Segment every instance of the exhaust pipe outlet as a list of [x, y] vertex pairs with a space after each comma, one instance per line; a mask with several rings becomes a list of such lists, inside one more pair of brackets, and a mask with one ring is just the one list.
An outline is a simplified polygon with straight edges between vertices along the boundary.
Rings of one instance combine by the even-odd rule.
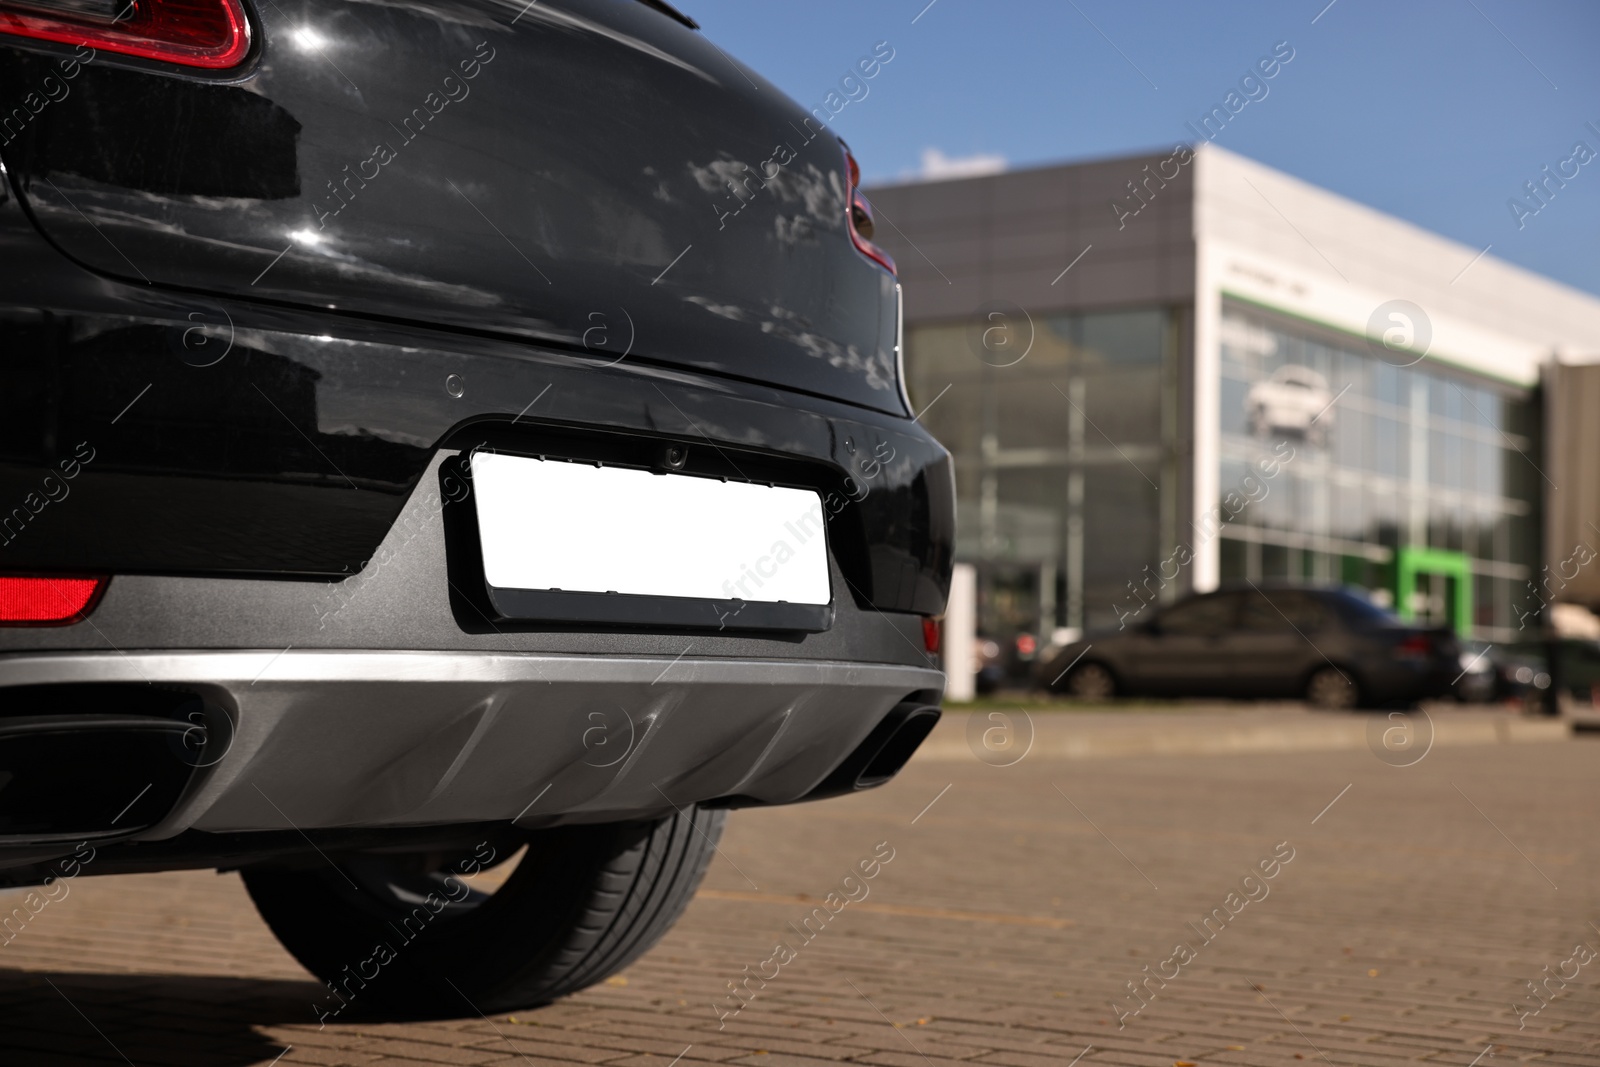
[[77, 841], [126, 836], [154, 825], [176, 806], [198, 764], [192, 756], [194, 724], [163, 717], [120, 714], [55, 714], [0, 717], [0, 845]]
[[893, 707], [867, 737], [825, 780], [800, 799], [807, 801], [843, 795], [879, 786], [889, 781], [899, 772], [939, 721], [941, 710], [938, 706], [908, 699]]

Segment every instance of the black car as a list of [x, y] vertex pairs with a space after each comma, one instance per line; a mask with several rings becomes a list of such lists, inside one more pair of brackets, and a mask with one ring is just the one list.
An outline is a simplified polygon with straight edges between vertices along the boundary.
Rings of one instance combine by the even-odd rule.
[[[944, 679], [928, 653], [949, 585], [954, 526], [950, 456], [912, 419], [900, 372], [900, 293], [849, 151], [825, 122], [703, 38], [692, 21], [660, 0], [137, 0], [0, 0], [0, 885], [175, 867], [237, 869], [272, 930], [331, 990], [318, 1015], [373, 1008], [466, 1014], [536, 1004], [604, 979], [659, 939], [692, 895], [730, 808], [811, 800], [885, 782], [933, 726]], [[857, 71], [870, 79], [894, 51], [864, 39]], [[473, 875], [522, 857], [492, 895]]]
[[1524, 639], [1489, 649], [1485, 657], [1490, 663], [1491, 699], [1513, 702], [1531, 714], [1559, 715], [1565, 712], [1590, 719], [1600, 691], [1600, 641], [1551, 633], [1531, 633]]
[[1446, 695], [1459, 669], [1457, 640], [1449, 630], [1407, 625], [1359, 594], [1345, 589], [1286, 586], [1247, 586], [1192, 596], [1118, 632], [1093, 636], [1064, 648], [1037, 672], [1036, 679], [1049, 689], [1087, 700], [1104, 700], [1119, 695], [1186, 696], [1242, 698], [1303, 698], [1321, 708], [1346, 708], [1414, 701]]

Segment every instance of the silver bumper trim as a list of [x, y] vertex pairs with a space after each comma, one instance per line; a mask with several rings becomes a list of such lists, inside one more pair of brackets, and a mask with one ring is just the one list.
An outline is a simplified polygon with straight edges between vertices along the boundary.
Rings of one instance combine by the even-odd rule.
[[800, 798], [851, 752], [894, 705], [913, 693], [942, 692], [944, 675], [928, 668], [829, 661], [753, 660], [463, 652], [305, 651], [291, 650], [38, 653], [0, 656], [0, 703], [9, 686], [72, 683], [149, 683], [195, 690], [225, 710], [233, 724], [232, 736], [167, 819], [140, 837], [155, 840], [189, 829], [226, 831], [515, 820], [527, 826], [651, 816], [685, 804], [735, 794], [777, 804]]

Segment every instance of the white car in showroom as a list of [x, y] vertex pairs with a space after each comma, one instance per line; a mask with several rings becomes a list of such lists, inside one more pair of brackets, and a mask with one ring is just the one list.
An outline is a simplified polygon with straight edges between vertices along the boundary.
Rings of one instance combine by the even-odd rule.
[[1325, 377], [1307, 366], [1290, 364], [1279, 367], [1269, 378], [1253, 385], [1246, 396], [1245, 405], [1251, 430], [1260, 435], [1275, 433], [1304, 438], [1314, 444], [1323, 444], [1334, 421], [1334, 414], [1330, 407], [1334, 398]]

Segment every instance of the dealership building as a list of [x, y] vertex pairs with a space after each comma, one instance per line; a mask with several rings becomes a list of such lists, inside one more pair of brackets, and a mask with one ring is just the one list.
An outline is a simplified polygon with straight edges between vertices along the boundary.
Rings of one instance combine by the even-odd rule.
[[1480, 641], [1511, 641], [1555, 601], [1600, 606], [1600, 469], [1600, 300], [1208, 144], [1164, 153], [871, 189], [879, 242], [895, 255], [904, 287], [907, 387], [924, 424], [951, 449], [956, 461], [959, 559], [978, 570], [978, 630], [993, 637], [1113, 628], [1185, 593], [1232, 582], [1294, 579], [1359, 585], [1406, 616], [1440, 621]]

